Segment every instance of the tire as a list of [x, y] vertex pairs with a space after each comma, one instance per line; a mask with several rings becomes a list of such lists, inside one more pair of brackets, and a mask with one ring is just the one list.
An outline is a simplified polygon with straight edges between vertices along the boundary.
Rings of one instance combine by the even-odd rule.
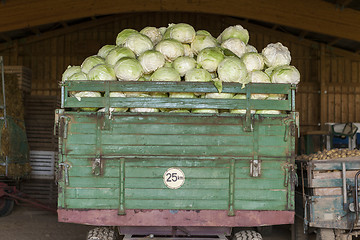
[[14, 200], [10, 199], [8, 199], [3, 197], [1, 198], [0, 199], [0, 217], [3, 217], [9, 215], [12, 211], [14, 207]]
[[335, 240], [335, 234], [333, 229], [318, 229], [317, 232], [316, 236], [316, 240]]
[[295, 217], [294, 230], [295, 239], [298, 240], [308, 240], [308, 234], [304, 232], [304, 223], [303, 219], [298, 218], [300, 217]]
[[259, 233], [255, 231], [249, 230], [243, 230], [245, 231], [240, 231], [234, 234], [233, 240], [261, 240], [263, 239], [260, 233]]
[[88, 232], [87, 240], [116, 240], [117, 238], [117, 233], [113, 227], [96, 227]]

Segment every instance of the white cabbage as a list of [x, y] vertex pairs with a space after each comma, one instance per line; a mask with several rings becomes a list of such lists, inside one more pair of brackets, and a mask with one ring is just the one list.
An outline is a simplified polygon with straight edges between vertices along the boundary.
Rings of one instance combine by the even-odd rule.
[[235, 96], [234, 95], [233, 93], [206, 93], [205, 96], [205, 98], [209, 98], [222, 99], [231, 99]]
[[185, 52], [184, 47], [182, 43], [176, 40], [172, 39], [161, 40], [156, 46], [155, 49], [163, 54], [166, 60], [170, 61], [174, 61], [175, 59], [179, 57], [184, 56]]
[[117, 46], [113, 45], [104, 45], [104, 46], [100, 48], [97, 55], [105, 59], [107, 55], [108, 55], [110, 51], [114, 49]]
[[144, 70], [144, 73], [147, 74], [151, 73], [158, 69], [158, 68], [163, 67], [165, 63], [165, 59], [163, 55], [159, 52], [154, 50], [148, 50], [141, 54], [138, 59]]
[[293, 66], [280, 66], [276, 68], [275, 68], [271, 75], [271, 79], [272, 83], [283, 83], [298, 84], [300, 81], [300, 72]]
[[185, 76], [185, 75], [188, 71], [193, 69], [196, 67], [196, 63], [195, 59], [190, 57], [183, 56], [178, 58], [172, 63], [172, 67], [179, 72], [179, 73], [181, 77]]
[[178, 41], [182, 43], [190, 43], [194, 40], [195, 36], [195, 32], [194, 28], [191, 25], [184, 23], [173, 24], [169, 29], [169, 37]]
[[121, 31], [117, 36], [116, 41], [116, 45], [120, 46], [124, 46], [123, 45], [128, 37], [132, 34], [137, 33], [138, 33], [138, 31], [133, 29], [125, 29]]
[[81, 72], [81, 67], [79, 66], [73, 66], [69, 65], [62, 75], [62, 81], [65, 81], [69, 79], [73, 74]]
[[[110, 92], [109, 96], [112, 97], [126, 97], [125, 93], [121, 92]], [[110, 108], [110, 111], [113, 112], [125, 112], [129, 109], [128, 108], [124, 108], [114, 107], [115, 108]]]
[[113, 66], [115, 65], [117, 61], [125, 57], [134, 58], [136, 57], [134, 53], [128, 48], [127, 47], [123, 47], [117, 46], [109, 52], [105, 59], [105, 62], [110, 65]]
[[264, 57], [265, 64], [269, 67], [274, 67], [284, 65], [289, 65], [291, 61], [291, 57], [290, 52], [287, 47], [283, 46], [280, 42], [276, 43], [271, 43], [266, 46], [262, 51], [262, 54]]
[[93, 67], [99, 64], [104, 64], [105, 62], [105, 61], [102, 57], [95, 55], [87, 57], [82, 63], [81, 66], [82, 71], [87, 74]]
[[218, 109], [192, 109], [191, 112], [194, 113], [217, 113], [219, 112]]
[[158, 69], [151, 75], [150, 81], [181, 81], [180, 73], [173, 68], [169, 67], [162, 67]]
[[264, 60], [262, 55], [258, 53], [253, 53], [245, 53], [241, 58], [245, 65], [249, 73], [250, 72], [254, 70], [263, 70], [265, 65], [264, 64]]
[[159, 42], [162, 40], [162, 35], [159, 29], [155, 27], [151, 27], [150, 26], [143, 28], [140, 32], [140, 33], [145, 35], [150, 38], [153, 43], [154, 46]]
[[257, 109], [256, 114], [282, 114], [282, 111], [278, 110], [258, 110]]
[[231, 56], [229, 57], [225, 57], [223, 61], [219, 64], [217, 71], [219, 80], [223, 81], [224, 82], [238, 82], [244, 84], [248, 83], [246, 80], [247, 74], [247, 70], [245, 65], [242, 61], [242, 60], [236, 57]]
[[184, 50], [184, 56], [190, 57], [193, 58], [194, 56], [194, 54], [192, 50], [190, 45], [188, 44], [183, 44]]
[[209, 47], [217, 47], [218, 45], [218, 44], [215, 38], [210, 35], [205, 35], [199, 34], [201, 35], [196, 35], [195, 38], [191, 44], [191, 48], [193, 53], [196, 55], [202, 50]]
[[219, 36], [217, 40], [221, 43], [222, 43], [231, 38], [238, 38], [242, 40], [245, 44], [247, 44], [249, 40], [249, 34], [247, 30], [245, 29], [240, 25], [234, 25], [236, 26], [231, 26], [225, 29]]
[[129, 48], [131, 50], [138, 56], [144, 52], [148, 50], [149, 50], [153, 49], [153, 45], [154, 46], [150, 38], [143, 34], [139, 33], [135, 33], [129, 36], [128, 36], [124, 43], [124, 46]]
[[197, 98], [195, 94], [194, 93], [186, 92], [170, 92], [169, 95], [170, 98]]
[[210, 72], [214, 72], [216, 71], [219, 64], [224, 58], [224, 55], [220, 49], [216, 47], [212, 47], [210, 48], [206, 48], [200, 51], [197, 57], [197, 61], [198, 65], [199, 66], [206, 70]]
[[113, 80], [117, 80], [114, 69], [109, 65], [107, 64], [99, 64], [91, 69], [88, 74], [89, 80], [98, 80], [102, 81]]
[[[74, 93], [74, 97], [79, 101], [83, 100], [82, 99], [82, 98], [95, 97], [101, 97], [101, 93], [99, 92], [85, 91], [81, 91], [83, 92], [78, 92]], [[83, 107], [85, 108], [80, 108], [80, 110], [85, 111], [89, 111], [94, 112], [92, 111], [97, 111], [98, 108], [94, 107], [95, 108], [89, 107]]]
[[257, 83], [271, 83], [271, 81], [268, 75], [262, 71], [258, 70], [254, 70], [254, 71], [248, 73], [248, 82]]
[[143, 69], [141, 65], [138, 61], [137, 59], [131, 58], [121, 58], [120, 60], [115, 63], [114, 69], [116, 76], [120, 81], [137, 81], [143, 74]]
[[188, 71], [185, 75], [185, 81], [194, 82], [206, 82], [211, 81], [211, 74], [207, 71], [205, 69], [199, 68], [195, 68], [193, 69]]
[[[229, 112], [233, 114], [246, 114], [246, 109], [230, 109]], [[238, 94], [236, 95], [235, 95], [233, 99], [246, 99], [246, 94]], [[251, 115], [252, 114], [255, 114], [256, 112], [256, 110], [250, 110]]]
[[89, 78], [87, 74], [83, 72], [79, 72], [75, 73], [68, 78], [69, 81], [75, 81], [73, 80], [77, 81], [84, 80], [89, 80]]
[[246, 45], [241, 39], [235, 38], [232, 38], [228, 39], [221, 44], [221, 47], [225, 48], [229, 50], [233, 53], [240, 58], [246, 53], [247, 49], [246, 50]]
[[246, 52], [248, 53], [252, 52], [257, 53], [258, 52], [256, 48], [254, 46], [247, 44], [246, 47]]

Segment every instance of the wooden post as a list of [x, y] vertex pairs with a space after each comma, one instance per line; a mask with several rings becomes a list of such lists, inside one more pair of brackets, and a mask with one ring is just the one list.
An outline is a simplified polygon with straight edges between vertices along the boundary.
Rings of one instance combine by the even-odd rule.
[[320, 123], [321, 129], [325, 130], [325, 121], [326, 123], [328, 119], [327, 112], [328, 103], [327, 100], [327, 89], [326, 84], [328, 81], [326, 75], [326, 45], [321, 43], [320, 48], [320, 67], [319, 71], [320, 85]]

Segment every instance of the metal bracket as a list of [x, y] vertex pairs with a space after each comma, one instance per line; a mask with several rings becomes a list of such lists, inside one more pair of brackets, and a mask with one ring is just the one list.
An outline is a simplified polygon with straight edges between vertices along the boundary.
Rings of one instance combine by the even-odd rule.
[[259, 177], [261, 174], [261, 160], [256, 159], [252, 159], [254, 160], [251, 160], [250, 165], [250, 175], [253, 177]]
[[102, 168], [103, 170], [101, 158], [95, 158], [92, 165], [92, 172], [95, 176], [99, 176], [102, 175]]
[[59, 167], [61, 167], [63, 169], [64, 173], [65, 181], [64, 179], [65, 185], [69, 185], [69, 172], [68, 172], [70, 168], [71, 167], [69, 163], [63, 162], [65, 163], [59, 163]]

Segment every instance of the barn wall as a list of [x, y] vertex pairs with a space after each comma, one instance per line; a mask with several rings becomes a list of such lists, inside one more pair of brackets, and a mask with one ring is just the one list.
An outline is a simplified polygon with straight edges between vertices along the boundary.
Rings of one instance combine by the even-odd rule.
[[222, 30], [231, 25], [240, 24], [249, 30], [250, 36], [249, 43], [253, 45], [260, 51], [268, 44], [274, 42], [281, 42], [288, 47], [292, 55], [292, 64], [298, 68], [301, 74], [301, 83], [299, 84], [296, 98], [297, 110], [300, 114], [301, 131], [317, 130], [327, 122], [360, 122], [360, 114], [355, 108], [360, 106], [360, 86], [356, 86], [360, 83], [360, 57], [343, 51], [324, 47], [317, 43], [294, 36], [254, 25], [238, 19], [218, 15], [183, 13], [135, 13], [120, 15], [93, 21], [89, 24], [81, 24], [75, 27], [69, 27], [16, 42], [11, 48], [0, 46], [0, 54], [4, 56], [5, 65], [22, 65], [32, 69], [32, 95], [49, 96], [55, 96], [60, 94], [59, 83], [63, 72], [68, 65], [80, 65], [85, 58], [96, 53], [100, 47], [106, 44], [114, 44], [118, 32], [125, 28], [133, 28], [139, 30], [146, 26], [165, 26], [169, 23], [186, 22], [194, 26], [197, 30], [206, 29], [214, 36], [218, 36]]

